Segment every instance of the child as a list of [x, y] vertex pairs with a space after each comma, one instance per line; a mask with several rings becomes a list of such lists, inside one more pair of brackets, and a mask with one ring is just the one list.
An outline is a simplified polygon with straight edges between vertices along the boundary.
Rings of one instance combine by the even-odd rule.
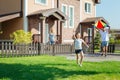
[[55, 44], [55, 36], [53, 28], [50, 29], [49, 40], [50, 44]]
[[[75, 46], [76, 60], [77, 64], [80, 66], [82, 66], [83, 58], [84, 58], [84, 54], [82, 48], [82, 43], [84, 43], [88, 48], [89, 46], [83, 41], [85, 40], [81, 39], [81, 37], [80, 33], [76, 33], [76, 36], [74, 33], [73, 37]], [[81, 58], [79, 62], [79, 53]]]

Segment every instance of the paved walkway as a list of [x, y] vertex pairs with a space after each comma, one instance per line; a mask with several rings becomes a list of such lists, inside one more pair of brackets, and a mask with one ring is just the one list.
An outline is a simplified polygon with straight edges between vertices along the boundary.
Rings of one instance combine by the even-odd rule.
[[[103, 56], [102, 56], [99, 54], [85, 54], [84, 62], [85, 61], [95, 62], [106, 61], [120, 61], [120, 53], [119, 55], [117, 54], [108, 54], [107, 57]], [[64, 56], [69, 60], [75, 60], [76, 59], [75, 56], [76, 58], [75, 54], [62, 54], [58, 56]]]

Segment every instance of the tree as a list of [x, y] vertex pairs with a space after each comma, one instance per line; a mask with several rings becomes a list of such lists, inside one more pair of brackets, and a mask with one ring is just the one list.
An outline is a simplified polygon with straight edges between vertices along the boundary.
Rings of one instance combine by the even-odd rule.
[[95, 47], [93, 48], [97, 49], [100, 49], [101, 42], [100, 39], [100, 34], [98, 33], [96, 33], [96, 36], [94, 40]]

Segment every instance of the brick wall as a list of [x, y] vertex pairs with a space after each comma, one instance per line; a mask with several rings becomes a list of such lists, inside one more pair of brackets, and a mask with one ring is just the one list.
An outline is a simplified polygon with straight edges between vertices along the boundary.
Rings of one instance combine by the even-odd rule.
[[69, 6], [74, 6], [74, 28], [70, 28], [69, 25], [69, 20], [67, 20], [67, 27], [66, 29], [63, 25], [63, 43], [68, 43], [69, 41], [69, 44], [72, 40], [73, 30], [74, 29], [78, 30], [79, 29], [80, 17], [80, 1], [78, 0], [59, 0], [59, 8], [61, 11], [62, 5], [63, 4], [67, 5], [67, 16], [69, 16]]
[[0, 34], [0, 39], [4, 40], [9, 39], [10, 39], [10, 34], [17, 30], [23, 29], [23, 18], [14, 18], [16, 19], [9, 20], [2, 23], [2, 26], [3, 34]]

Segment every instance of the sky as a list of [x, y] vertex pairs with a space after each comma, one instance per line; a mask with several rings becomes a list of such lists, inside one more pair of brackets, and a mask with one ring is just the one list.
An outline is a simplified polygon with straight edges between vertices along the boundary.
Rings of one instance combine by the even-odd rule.
[[104, 17], [109, 23], [111, 27], [111, 29], [120, 29], [120, 0], [101, 0], [101, 3], [99, 4], [97, 4], [96, 9], [96, 16], [99, 17]]

